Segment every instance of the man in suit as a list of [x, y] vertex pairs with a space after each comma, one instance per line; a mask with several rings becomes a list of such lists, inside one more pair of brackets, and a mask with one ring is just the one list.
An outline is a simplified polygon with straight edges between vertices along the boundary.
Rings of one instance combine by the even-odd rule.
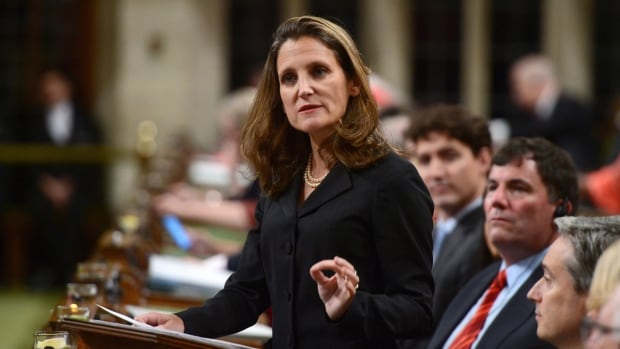
[[580, 329], [582, 319], [586, 314], [586, 301], [596, 263], [605, 249], [620, 237], [620, 217], [608, 216], [600, 217], [562, 217], [555, 220], [559, 236], [551, 245], [542, 263], [544, 275], [532, 288], [526, 296], [536, 305], [537, 333], [538, 337], [554, 345], [559, 349], [575, 349], [582, 348]]
[[591, 112], [583, 103], [566, 93], [562, 91], [551, 62], [544, 56], [533, 54], [522, 57], [513, 64], [510, 71], [510, 79], [511, 95], [516, 106], [521, 110], [510, 118], [511, 136], [540, 137], [546, 138], [568, 152], [580, 171], [588, 171], [596, 169], [599, 165], [599, 149], [594, 138], [593, 129], [595, 121]]
[[[25, 202], [33, 218], [33, 239], [31, 255], [32, 271], [29, 281], [34, 288], [45, 288], [55, 285], [61, 285], [68, 281], [75, 270], [75, 264], [81, 259], [87, 257], [88, 247], [93, 237], [85, 237], [86, 217], [90, 212], [101, 212], [103, 191], [102, 187], [101, 168], [95, 163], [74, 163], [61, 158], [50, 158], [51, 162], [35, 164], [29, 168], [27, 186], [25, 190]], [[40, 79], [41, 108], [28, 116], [22, 140], [27, 143], [62, 148], [78, 145], [98, 145], [101, 140], [100, 131], [93, 118], [80, 107], [74, 97], [73, 84], [67, 73], [59, 68], [54, 67], [43, 70]]]
[[548, 247], [557, 236], [552, 218], [574, 213], [577, 208], [578, 198], [577, 172], [569, 155], [543, 138], [518, 138], [511, 140], [494, 155], [488, 179], [484, 201], [484, 209], [486, 217], [486, 233], [502, 260], [492, 264], [480, 272], [467, 284], [463, 287], [445, 311], [449, 316], [441, 317], [428, 348], [486, 348], [493, 349], [554, 348], [537, 337], [534, 305], [525, 298], [528, 291], [542, 275], [541, 262]]
[[436, 207], [436, 220], [434, 229], [433, 256], [434, 261], [432, 270], [435, 283], [435, 290], [433, 304], [433, 315], [436, 322], [440, 319], [449, 303], [463, 285], [469, 281], [471, 277], [491, 263], [494, 259], [484, 238], [484, 214], [482, 206], [482, 198], [491, 161], [491, 140], [487, 120], [473, 115], [468, 110], [460, 106], [439, 104], [421, 109], [414, 113], [407, 135], [412, 144], [412, 159], [429, 190]]

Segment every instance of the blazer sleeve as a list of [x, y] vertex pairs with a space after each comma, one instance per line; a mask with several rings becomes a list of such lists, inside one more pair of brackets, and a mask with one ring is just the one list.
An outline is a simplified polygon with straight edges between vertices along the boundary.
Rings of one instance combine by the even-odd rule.
[[263, 209], [265, 204], [265, 199], [260, 199], [256, 209], [256, 217], [258, 224], [249, 231], [241, 256], [237, 271], [230, 276], [226, 283], [225, 287], [201, 306], [187, 309], [176, 314], [184, 321], [185, 333], [206, 337], [214, 338], [219, 337], [240, 331], [256, 323], [259, 315], [266, 310], [269, 305], [269, 294], [262, 265], [259, 241]]
[[433, 205], [427, 190], [415, 168], [408, 162], [399, 163], [397, 168], [381, 173], [381, 179], [377, 179], [376, 190], [371, 209], [372, 230], [380, 272], [382, 276], [384, 288], [382, 292], [369, 293], [360, 289], [346, 313], [340, 321], [341, 325], [351, 328], [363, 328], [367, 338], [410, 338], [429, 333], [432, 327], [432, 298], [434, 287], [431, 270], [432, 266], [432, 219]]

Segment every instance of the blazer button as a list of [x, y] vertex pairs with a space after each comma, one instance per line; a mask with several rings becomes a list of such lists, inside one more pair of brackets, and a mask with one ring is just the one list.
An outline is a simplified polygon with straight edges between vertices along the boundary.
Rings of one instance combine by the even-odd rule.
[[288, 302], [291, 302], [292, 296], [291, 292], [289, 290], [287, 293], [287, 298]]

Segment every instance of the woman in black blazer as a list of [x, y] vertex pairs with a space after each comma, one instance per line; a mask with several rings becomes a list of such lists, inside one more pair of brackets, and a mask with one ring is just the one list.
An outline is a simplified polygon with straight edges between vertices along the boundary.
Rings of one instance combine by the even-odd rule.
[[243, 132], [242, 151], [254, 171], [263, 193], [256, 211], [257, 226], [249, 231], [238, 269], [228, 281], [224, 289], [202, 306], [171, 315], [153, 313], [137, 317], [140, 321], [201, 336], [218, 337], [239, 331], [255, 323], [261, 313], [272, 306], [273, 322], [272, 346], [276, 348], [395, 348], [399, 338], [409, 338], [430, 331], [432, 325], [431, 304], [433, 290], [431, 239], [433, 205], [427, 190], [413, 165], [394, 153], [378, 131], [378, 111], [368, 85], [368, 69], [363, 63], [353, 41], [344, 29], [322, 18], [306, 16], [289, 19], [279, 27], [266, 62], [256, 98]]

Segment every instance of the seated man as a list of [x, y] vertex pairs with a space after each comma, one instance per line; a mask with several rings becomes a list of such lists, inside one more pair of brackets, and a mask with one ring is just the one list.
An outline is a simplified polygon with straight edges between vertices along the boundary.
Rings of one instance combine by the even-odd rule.
[[472, 115], [468, 110], [460, 106], [440, 104], [421, 109], [414, 113], [407, 136], [412, 143], [412, 159], [429, 190], [436, 207], [437, 220], [433, 232], [433, 275], [435, 283], [435, 291], [433, 301], [433, 314], [435, 321], [439, 320], [450, 302], [459, 290], [474, 275], [492, 262], [493, 258], [484, 237], [484, 214], [482, 204], [482, 198], [491, 162], [491, 137], [486, 119]]
[[563, 217], [555, 220], [558, 230], [559, 236], [551, 245], [542, 263], [544, 275], [532, 288], [528, 294], [528, 298], [536, 304], [537, 332], [538, 337], [555, 345], [558, 349], [581, 348], [580, 327], [582, 319], [586, 312], [585, 305], [596, 262], [605, 249], [613, 242], [620, 238], [620, 217]]
[[441, 318], [428, 348], [487, 348], [491, 349], [554, 348], [536, 336], [536, 323], [533, 304], [527, 300], [526, 294], [543, 273], [541, 263], [548, 247], [557, 236], [553, 222], [554, 217], [572, 214], [577, 208], [579, 198], [576, 169], [570, 157], [558, 147], [541, 138], [514, 138], [497, 151], [493, 158], [484, 200], [484, 206], [488, 237], [499, 253], [501, 261], [492, 264], [473, 277], [471, 281], [462, 288], [447, 308], [445, 314], [451, 314]]

